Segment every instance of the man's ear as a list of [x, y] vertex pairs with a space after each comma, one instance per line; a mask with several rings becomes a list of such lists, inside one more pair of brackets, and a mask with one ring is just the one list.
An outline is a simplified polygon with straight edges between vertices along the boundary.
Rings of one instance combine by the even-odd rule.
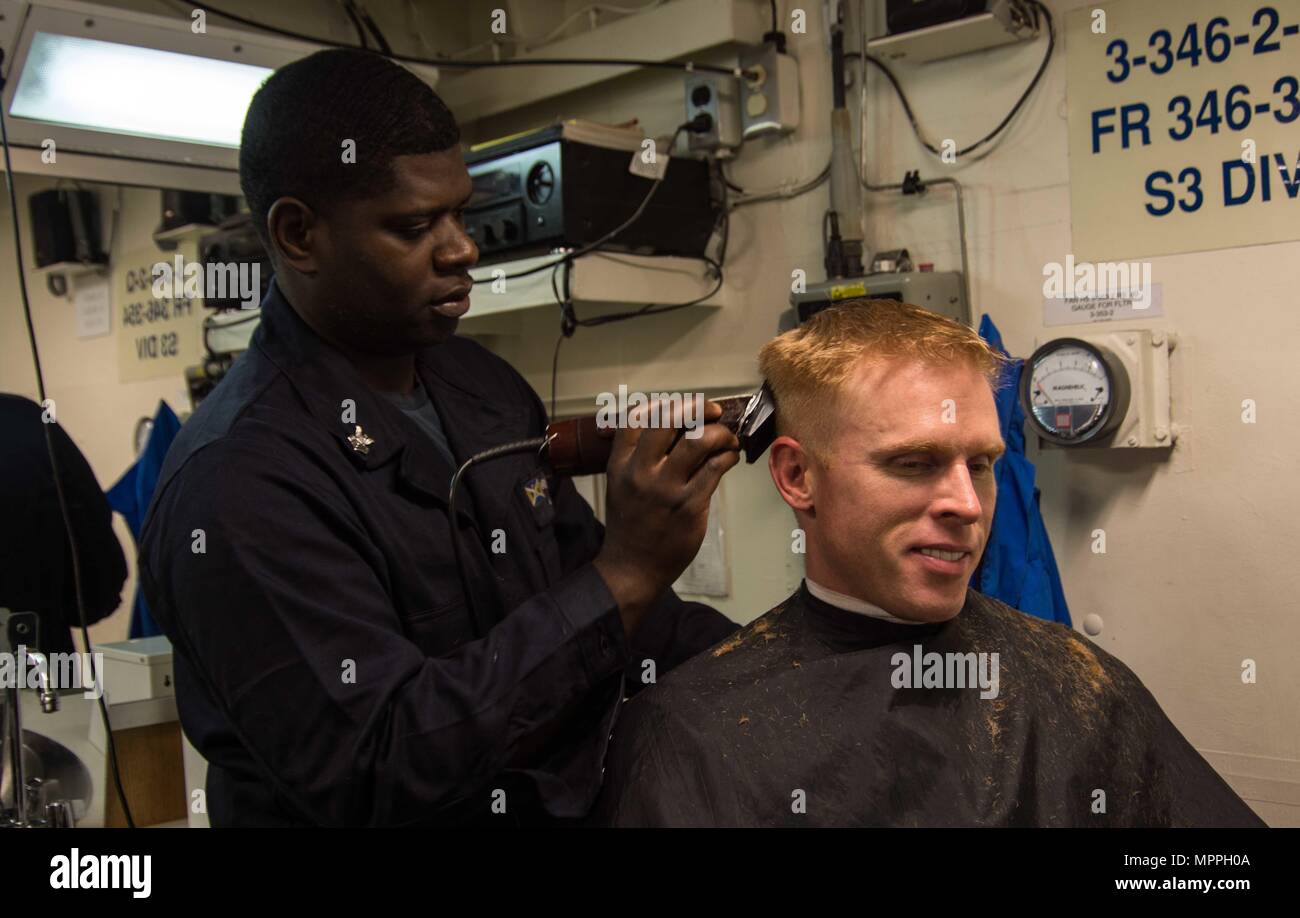
[[769, 471], [776, 486], [784, 501], [793, 509], [799, 511], [811, 511], [815, 505], [815, 475], [812, 456], [798, 440], [788, 436], [778, 436], [769, 447]]
[[300, 274], [313, 275], [318, 271], [319, 251], [323, 226], [318, 215], [304, 202], [294, 197], [280, 197], [272, 206], [268, 214], [268, 233], [272, 247], [278, 252], [280, 264], [294, 268]]

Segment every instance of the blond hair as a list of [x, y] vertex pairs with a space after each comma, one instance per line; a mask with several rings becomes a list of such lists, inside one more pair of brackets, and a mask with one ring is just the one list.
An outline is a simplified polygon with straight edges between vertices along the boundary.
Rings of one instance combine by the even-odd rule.
[[990, 347], [974, 330], [937, 313], [891, 300], [857, 299], [844, 301], [818, 312], [804, 324], [769, 341], [759, 352], [759, 368], [772, 389], [777, 405], [777, 428], [781, 434], [793, 436], [825, 462], [829, 457], [836, 409], [846, 386], [863, 359], [908, 358], [939, 366], [962, 360], [985, 376], [994, 392], [1002, 383], [1003, 367], [1011, 361]]

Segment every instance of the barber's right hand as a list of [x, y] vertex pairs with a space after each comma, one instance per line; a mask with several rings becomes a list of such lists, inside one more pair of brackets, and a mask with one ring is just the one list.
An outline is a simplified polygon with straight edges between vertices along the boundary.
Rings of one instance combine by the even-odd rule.
[[652, 430], [629, 425], [617, 431], [607, 469], [605, 541], [594, 563], [619, 604], [625, 628], [630, 635], [653, 602], [675, 581], [697, 553], [706, 533], [710, 499], [722, 475], [739, 461], [739, 442], [735, 435], [716, 422], [722, 410], [715, 402], [705, 402], [705, 423], [698, 438], [681, 436], [680, 404], [661, 403], [660, 417], [670, 422]]

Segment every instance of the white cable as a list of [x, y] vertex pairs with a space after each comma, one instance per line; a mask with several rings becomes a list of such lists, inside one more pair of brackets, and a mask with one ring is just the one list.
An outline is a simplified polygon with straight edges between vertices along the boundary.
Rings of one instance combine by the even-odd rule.
[[554, 40], [560, 35], [577, 19], [585, 15], [600, 12], [630, 15], [648, 11], [662, 5], [665, 0], [656, 0], [641, 7], [628, 8], [604, 3], [593, 3], [572, 13], [540, 40], [533, 41], [525, 40], [523, 44], [524, 51], [528, 51], [547, 44]]
[[412, 32], [419, 44], [424, 56], [431, 58], [436, 57], [435, 51], [429, 44], [424, 34], [424, 30], [420, 21], [421, 17], [414, 0], [405, 0], [408, 13], [408, 21]]

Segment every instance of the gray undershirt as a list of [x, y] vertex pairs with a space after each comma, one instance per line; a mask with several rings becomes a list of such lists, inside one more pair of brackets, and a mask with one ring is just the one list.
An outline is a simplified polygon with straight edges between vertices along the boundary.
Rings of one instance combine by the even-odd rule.
[[388, 392], [381, 393], [396, 406], [425, 433], [454, 469], [458, 466], [445, 433], [439, 416], [433, 402], [417, 376], [415, 390], [408, 395]]

